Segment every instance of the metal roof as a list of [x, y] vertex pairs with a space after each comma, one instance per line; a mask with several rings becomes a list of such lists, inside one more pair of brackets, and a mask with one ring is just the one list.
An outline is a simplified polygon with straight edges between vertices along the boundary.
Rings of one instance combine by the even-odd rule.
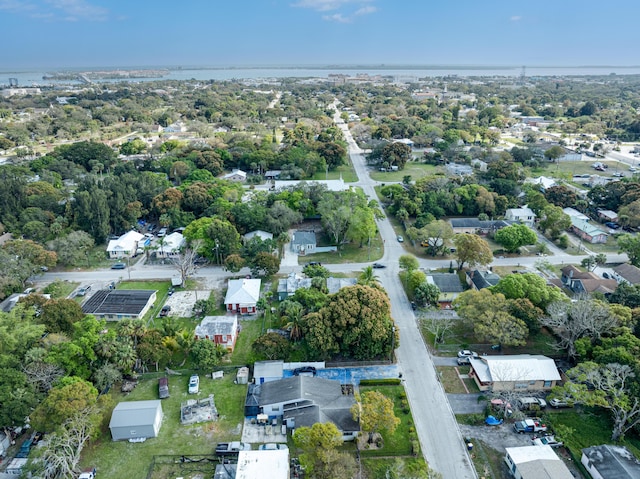
[[137, 315], [142, 312], [156, 292], [153, 290], [99, 290], [82, 305], [82, 311], [86, 314], [109, 315], [120, 314], [133, 315]]
[[520, 354], [519, 355], [482, 356], [478, 358], [471, 358], [470, 362], [473, 369], [478, 378], [482, 382], [501, 382], [524, 381], [557, 381], [561, 379], [554, 360], [545, 356], [539, 355]]
[[460, 281], [459, 276], [454, 273], [435, 273], [428, 276], [433, 280], [433, 283], [438, 287], [441, 292], [448, 293], [463, 292], [464, 288]]
[[161, 400], [147, 400], [145, 401], [140, 401], [120, 402], [113, 411], [109, 426], [110, 428], [117, 427], [124, 427], [154, 425], [158, 411], [162, 412]]

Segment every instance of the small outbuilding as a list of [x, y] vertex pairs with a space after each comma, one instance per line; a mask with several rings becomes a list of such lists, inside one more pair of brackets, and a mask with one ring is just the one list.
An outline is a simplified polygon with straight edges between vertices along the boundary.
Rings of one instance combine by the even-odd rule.
[[148, 400], [146, 401], [140, 401], [120, 402], [113, 411], [109, 426], [113, 441], [127, 440], [131, 439], [152, 438], [157, 437], [163, 420], [163, 412], [160, 400]]

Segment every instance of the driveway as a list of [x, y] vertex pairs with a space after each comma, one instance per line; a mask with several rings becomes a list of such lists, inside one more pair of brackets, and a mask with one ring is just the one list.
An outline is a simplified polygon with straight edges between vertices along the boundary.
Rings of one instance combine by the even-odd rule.
[[473, 393], [471, 394], [447, 394], [447, 398], [451, 406], [451, 408], [455, 414], [472, 414], [483, 413], [487, 404], [487, 400], [478, 401], [480, 394], [478, 393]]

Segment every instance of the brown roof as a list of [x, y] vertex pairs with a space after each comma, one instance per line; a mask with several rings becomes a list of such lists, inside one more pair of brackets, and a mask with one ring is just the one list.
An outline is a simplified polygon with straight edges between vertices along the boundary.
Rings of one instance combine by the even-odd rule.
[[561, 271], [564, 275], [573, 279], [600, 279], [598, 275], [592, 272], [584, 272], [580, 270], [576, 267], [572, 265], [568, 265], [561, 269]]
[[624, 263], [612, 269], [617, 273], [617, 274], [627, 281], [632, 284], [636, 284], [640, 283], [640, 268], [627, 263]]
[[618, 285], [617, 281], [613, 279], [601, 279], [582, 279], [580, 280], [582, 284], [585, 291], [589, 293], [596, 292], [600, 292], [604, 294], [608, 294], [614, 292]]

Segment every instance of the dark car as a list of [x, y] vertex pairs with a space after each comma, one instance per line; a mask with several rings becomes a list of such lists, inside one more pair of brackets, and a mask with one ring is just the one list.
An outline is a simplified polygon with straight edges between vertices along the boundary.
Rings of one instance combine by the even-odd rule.
[[167, 305], [166, 305], [164, 306], [163, 306], [160, 312], [160, 316], [163, 317], [167, 316], [171, 310], [171, 307]]
[[372, 267], [375, 269], [381, 269], [386, 268], [386, 265], [379, 263], [373, 263]]
[[309, 266], [321, 266], [321, 263], [319, 262], [310, 262], [306, 264]]
[[125, 263], [116, 263], [111, 266], [111, 269], [118, 270], [127, 268]]
[[160, 399], [164, 399], [169, 397], [170, 396], [169, 389], [168, 378], [166, 377], [162, 377], [158, 379], [159, 397]]
[[293, 372], [294, 376], [315, 376], [316, 374], [316, 368], [312, 366], [304, 366], [294, 369]]
[[606, 279], [610, 279], [610, 275], [606, 272], [603, 272], [602, 275], [603, 278]]
[[605, 225], [610, 228], [612, 229], [616, 229], [620, 228], [620, 225], [612, 222], [606, 222]]

